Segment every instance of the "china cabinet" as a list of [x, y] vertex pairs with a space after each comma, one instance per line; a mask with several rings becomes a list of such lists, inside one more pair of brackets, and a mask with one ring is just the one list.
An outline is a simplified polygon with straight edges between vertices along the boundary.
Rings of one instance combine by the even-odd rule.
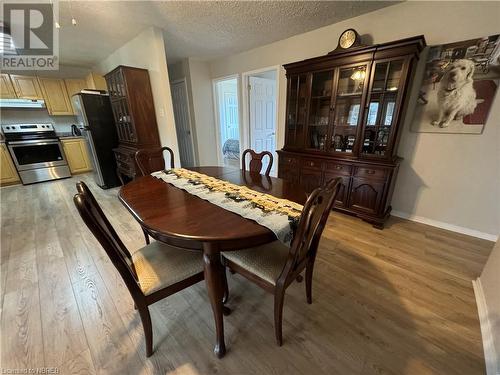
[[135, 160], [135, 152], [140, 149], [159, 147], [160, 142], [148, 70], [124, 66], [119, 66], [105, 76], [120, 145], [114, 150], [119, 175], [124, 175], [130, 178], [134, 178], [138, 170]]
[[401, 158], [396, 155], [398, 141], [407, 103], [409, 88], [419, 54], [426, 44], [423, 35], [388, 43], [370, 46], [359, 46], [346, 50], [336, 50], [324, 56], [284, 65], [287, 78], [287, 94], [285, 144], [279, 155], [279, 177], [299, 183], [309, 192], [331, 178], [341, 177], [343, 182], [335, 204], [336, 209], [353, 214], [381, 228], [391, 211], [390, 202]]

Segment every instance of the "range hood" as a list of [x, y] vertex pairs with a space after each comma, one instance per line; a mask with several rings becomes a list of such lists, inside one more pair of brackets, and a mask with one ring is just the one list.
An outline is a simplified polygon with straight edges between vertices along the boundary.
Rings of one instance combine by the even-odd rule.
[[45, 104], [44, 100], [17, 99], [0, 99], [0, 108], [25, 108], [38, 109], [42, 109], [46, 107]]

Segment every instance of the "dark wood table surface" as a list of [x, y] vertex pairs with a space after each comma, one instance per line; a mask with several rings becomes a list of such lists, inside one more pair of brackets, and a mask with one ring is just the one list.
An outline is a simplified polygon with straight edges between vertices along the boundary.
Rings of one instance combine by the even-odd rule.
[[[137, 178], [120, 189], [119, 198], [140, 224], [144, 228], [157, 240], [188, 249], [197, 249], [203, 251], [205, 270], [205, 280], [214, 315], [216, 328], [216, 343], [214, 351], [219, 358], [225, 355], [225, 348], [223, 324], [223, 307], [222, 300], [224, 291], [223, 280], [223, 267], [220, 260], [220, 252], [240, 249], [255, 246], [276, 240], [274, 233], [252, 220], [246, 219], [152, 176], [145, 176]], [[194, 167], [189, 169], [281, 198], [304, 204], [306, 197], [305, 192], [296, 184], [292, 184], [284, 180], [226, 167]]]

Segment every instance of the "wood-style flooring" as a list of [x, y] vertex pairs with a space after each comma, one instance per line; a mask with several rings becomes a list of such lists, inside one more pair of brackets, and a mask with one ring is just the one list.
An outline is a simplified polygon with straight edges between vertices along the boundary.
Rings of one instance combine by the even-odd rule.
[[304, 283], [295, 283], [287, 290], [284, 312], [284, 346], [277, 347], [273, 336], [273, 297], [237, 275], [229, 275], [231, 316], [225, 317], [227, 355], [221, 361], [213, 355], [214, 322], [204, 283], [200, 283], [152, 306], [155, 354], [146, 359], [142, 325], [127, 289], [104, 252], [80, 219], [72, 202], [76, 180], [85, 179], [127, 246], [137, 248], [145, 243], [139, 226], [117, 199], [117, 189], [105, 191], [97, 188], [88, 175], [68, 179], [27, 186], [1, 188], [1, 363], [2, 373], [8, 369], [55, 367], [59, 374], [322, 374], [394, 374], [482, 375], [485, 371], [479, 323], [471, 281], [479, 275], [493, 246], [490, 242], [395, 218], [390, 219], [386, 229], [380, 231], [357, 219], [336, 213], [331, 215], [320, 245], [313, 282], [313, 305], [306, 304]]

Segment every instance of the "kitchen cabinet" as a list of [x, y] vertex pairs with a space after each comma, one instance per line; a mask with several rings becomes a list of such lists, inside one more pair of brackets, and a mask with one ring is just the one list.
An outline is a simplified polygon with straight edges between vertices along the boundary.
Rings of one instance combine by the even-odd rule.
[[326, 55], [284, 65], [287, 79], [287, 97], [285, 125], [285, 143], [283, 149], [278, 151], [279, 159], [278, 176], [294, 182], [298, 180], [303, 189], [310, 192], [333, 178], [341, 177], [342, 183], [334, 207], [340, 211], [355, 215], [371, 223], [378, 228], [382, 228], [392, 209], [391, 198], [401, 160], [396, 154], [397, 148], [408, 100], [408, 92], [418, 57], [425, 45], [423, 35], [378, 45], [366, 46], [341, 51], [335, 50]]
[[49, 114], [54, 116], [61, 115], [73, 115], [73, 109], [71, 105], [66, 87], [63, 79], [47, 78], [39, 78], [40, 85], [42, 89], [43, 94]]
[[29, 99], [44, 99], [43, 94], [36, 76], [14, 75], [9, 75], [15, 92], [18, 98]]
[[14, 184], [19, 183], [20, 181], [19, 177], [15, 168], [12, 160], [7, 148], [5, 144], [0, 144], [0, 185], [2, 186]]
[[106, 82], [104, 77], [96, 73], [92, 72], [90, 73], [89, 73], [85, 79], [86, 83], [86, 88], [90, 89], [103, 90], [108, 91], [107, 87]]
[[86, 140], [83, 138], [70, 138], [72, 137], [66, 139], [62, 137], [61, 141], [63, 148], [70, 170], [72, 174], [87, 172], [92, 170], [92, 164], [90, 160], [87, 148]]
[[8, 99], [17, 98], [16, 94], [14, 90], [14, 87], [11, 81], [9, 74], [1, 74], [0, 87], [0, 98], [4, 99]]
[[86, 80], [82, 79], [64, 79], [67, 91], [68, 96], [72, 106], [73, 112], [75, 115], [76, 113], [76, 109], [74, 106], [72, 99], [71, 99], [74, 94], [78, 93], [82, 90], [86, 88], [87, 86]]

